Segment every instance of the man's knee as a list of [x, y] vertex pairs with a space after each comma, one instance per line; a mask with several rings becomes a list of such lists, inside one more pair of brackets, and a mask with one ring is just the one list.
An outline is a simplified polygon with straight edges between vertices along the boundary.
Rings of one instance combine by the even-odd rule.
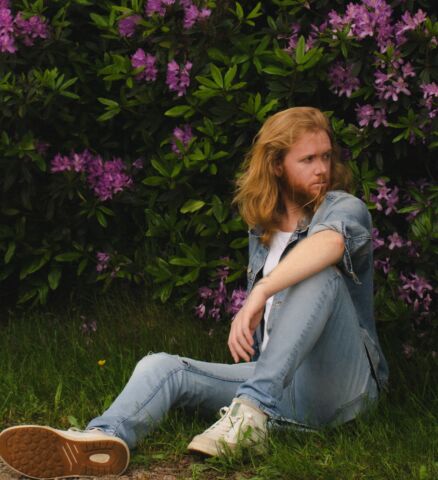
[[169, 354], [165, 352], [155, 353], [151, 352], [142, 358], [136, 365], [134, 372], [140, 374], [146, 371], [157, 371], [171, 369], [175, 368], [179, 364], [178, 357], [175, 355]]

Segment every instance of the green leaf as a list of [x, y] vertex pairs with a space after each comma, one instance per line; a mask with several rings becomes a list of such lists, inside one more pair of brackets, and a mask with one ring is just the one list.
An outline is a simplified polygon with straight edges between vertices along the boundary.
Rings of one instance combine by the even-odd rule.
[[107, 22], [105, 18], [95, 13], [90, 13], [90, 16], [94, 23], [99, 27], [103, 28], [107, 28]]
[[40, 257], [35, 259], [31, 261], [21, 269], [19, 277], [21, 281], [29, 275], [36, 272], [42, 268], [49, 260], [50, 259], [50, 255], [46, 254], [42, 257]]
[[226, 90], [228, 90], [231, 85], [234, 78], [237, 72], [237, 67], [235, 64], [233, 67], [229, 69], [225, 75], [224, 80], [224, 85]]
[[108, 224], [106, 217], [100, 210], [96, 210], [95, 214], [99, 224], [103, 227], [106, 228]]
[[174, 257], [169, 260], [169, 264], [180, 266], [194, 267], [199, 266], [199, 262], [197, 260], [188, 258], [180, 257]]
[[271, 75], [286, 76], [290, 75], [290, 72], [289, 72], [284, 69], [283, 68], [271, 65], [263, 68], [263, 72], [267, 73]]
[[120, 108], [117, 109], [111, 110], [110, 110], [106, 112], [97, 118], [98, 121], [101, 122], [107, 121], [115, 116], [119, 113], [120, 113]]
[[160, 288], [159, 293], [159, 297], [162, 302], [165, 303], [169, 298], [173, 289], [173, 282], [170, 282], [165, 284]]
[[58, 287], [61, 277], [62, 273], [61, 269], [60, 269], [55, 268], [51, 269], [48, 275], [48, 282], [51, 289], [54, 290]]
[[182, 207], [181, 206], [180, 212], [184, 214], [187, 213], [192, 213], [199, 210], [200, 209], [205, 205], [205, 202], [201, 200], [196, 200], [193, 199], [186, 201]]
[[242, 7], [239, 2], [236, 2], [236, 13], [235, 11], [237, 18], [241, 21], [242, 21], [244, 17], [244, 11]]
[[119, 103], [113, 100], [101, 97], [98, 97], [98, 101], [101, 103], [110, 107], [117, 108], [119, 107]]
[[82, 256], [82, 252], [76, 252], [72, 251], [74, 252], [66, 252], [62, 254], [57, 255], [54, 257], [56, 261], [61, 262], [71, 262], [78, 259]]
[[164, 113], [166, 116], [173, 117], [179, 117], [183, 116], [186, 118], [193, 115], [194, 111], [192, 107], [188, 105], [179, 105], [174, 107], [173, 107], [168, 110]]
[[82, 259], [78, 266], [76, 273], [78, 277], [79, 276], [82, 274], [86, 267], [88, 263], [88, 259], [87, 258], [83, 258], [85, 259]]
[[217, 66], [213, 64], [212, 63], [210, 67], [211, 71], [212, 77], [217, 86], [218, 86], [221, 88], [223, 88], [224, 84], [223, 79], [221, 72]]
[[13, 256], [15, 252], [16, 248], [16, 243], [14, 242], [9, 242], [7, 250], [4, 256], [4, 263], [7, 264], [9, 263]]
[[163, 176], [167, 178], [170, 177], [170, 174], [160, 162], [156, 159], [152, 159], [151, 162], [151, 163], [155, 170], [156, 170]]
[[234, 249], [238, 249], [249, 246], [248, 245], [248, 237], [241, 237], [243, 238], [238, 238], [233, 240], [230, 244], [230, 247]]
[[144, 184], [150, 186], [157, 186], [166, 183], [166, 181], [163, 177], [157, 176], [151, 176], [146, 178], [141, 182]]
[[300, 37], [297, 44], [295, 54], [296, 63], [299, 65], [305, 62], [305, 52], [306, 42], [304, 36], [300, 36]]

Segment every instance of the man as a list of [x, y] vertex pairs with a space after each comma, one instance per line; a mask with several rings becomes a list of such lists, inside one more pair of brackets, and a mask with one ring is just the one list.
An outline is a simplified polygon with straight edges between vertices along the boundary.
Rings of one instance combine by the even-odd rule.
[[163, 353], [148, 355], [139, 362], [125, 388], [106, 412], [91, 421], [84, 432], [55, 430], [49, 427], [29, 426], [12, 427], [0, 433], [0, 455], [15, 470], [31, 477], [41, 478], [122, 473], [129, 463], [129, 452], [157, 423], [170, 408], [176, 406], [192, 407], [210, 413], [220, 409], [222, 417], [207, 430], [193, 439], [187, 448], [209, 455], [220, 455], [241, 445], [259, 450], [264, 450], [269, 426], [281, 421], [299, 428], [315, 428], [343, 423], [353, 419], [376, 400], [387, 379], [387, 365], [379, 345], [373, 317], [373, 271], [370, 215], [362, 201], [348, 193], [349, 173], [339, 159], [328, 120], [319, 110], [308, 107], [297, 107], [280, 112], [268, 119], [259, 132], [239, 180], [235, 201], [239, 206], [242, 217], [250, 227], [249, 236], [248, 298], [232, 322], [228, 345], [235, 364], [215, 364]]

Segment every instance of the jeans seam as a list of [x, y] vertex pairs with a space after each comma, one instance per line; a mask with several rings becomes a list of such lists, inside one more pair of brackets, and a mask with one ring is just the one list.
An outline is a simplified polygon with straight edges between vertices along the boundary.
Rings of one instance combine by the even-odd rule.
[[[302, 332], [294, 348], [290, 353], [288, 357], [288, 365], [290, 362], [290, 360], [296, 352], [303, 337], [307, 333], [310, 328], [311, 321], [314, 319], [315, 313], [319, 308], [321, 304], [325, 292], [325, 288], [321, 288], [319, 297], [315, 304], [318, 308], [314, 308], [313, 314], [310, 317], [307, 323], [305, 328]], [[274, 399], [273, 409], [278, 410], [278, 400]], [[337, 272], [333, 279], [335, 281], [339, 279], [339, 275]], [[272, 390], [273, 386], [271, 386], [268, 393], [272, 398]], [[280, 375], [284, 378], [285, 376], [285, 369], [283, 369]], [[331, 282], [332, 278], [330, 277], [324, 285], [324, 286]]]
[[164, 377], [155, 390], [145, 401], [141, 403], [141, 405], [134, 413], [127, 417], [124, 417], [117, 425], [114, 429], [115, 433], [117, 433], [118, 428], [126, 421], [130, 418], [137, 415], [140, 411], [144, 409], [147, 404], [154, 398], [162, 387], [172, 376], [180, 371], [184, 370], [184, 367], [179, 367], [176, 369], [171, 370], [165, 378]]
[[144, 409], [149, 402], [154, 398], [165, 383], [174, 375], [181, 371], [185, 370], [186, 368], [193, 373], [215, 379], [228, 382], [242, 383], [247, 379], [230, 379], [217, 376], [210, 374], [206, 374], [201, 371], [196, 369], [183, 359], [179, 358], [179, 359], [184, 365], [184, 366], [171, 370], [167, 376], [161, 381], [155, 390], [141, 405], [136, 411], [129, 416], [122, 419], [118, 423], [114, 428], [114, 432], [117, 433], [118, 428], [126, 421], [130, 418], [137, 415], [140, 411]]

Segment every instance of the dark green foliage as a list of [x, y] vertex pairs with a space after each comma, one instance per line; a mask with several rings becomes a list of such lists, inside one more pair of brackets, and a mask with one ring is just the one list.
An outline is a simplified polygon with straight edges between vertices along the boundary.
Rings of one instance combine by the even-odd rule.
[[[16, 295], [17, 302], [45, 302], [50, 291], [64, 286], [102, 281], [107, 285], [115, 279], [147, 283], [161, 300], [195, 301], [197, 287], [206, 282], [227, 255], [231, 273], [229, 281], [243, 283], [246, 258], [246, 227], [230, 204], [236, 175], [255, 134], [267, 116], [290, 106], [309, 105], [321, 108], [331, 116], [333, 127], [354, 172], [358, 195], [369, 200], [376, 187], [376, 178], [385, 176], [404, 188], [407, 180], [425, 178], [433, 183], [434, 160], [438, 143], [437, 119], [429, 119], [420, 84], [438, 81], [437, 25], [432, 2], [420, 2], [428, 17], [421, 27], [406, 34], [410, 40], [399, 48], [404, 61], [412, 63], [416, 77], [407, 79], [411, 95], [400, 94], [398, 101], [385, 101], [388, 125], [359, 127], [356, 115], [357, 105], [372, 104], [383, 106], [376, 96], [374, 80], [377, 57], [388, 64], [398, 54], [391, 48], [379, 53], [374, 37], [360, 40], [348, 34], [348, 26], [338, 33], [322, 32], [312, 46], [309, 42], [312, 24], [321, 25], [333, 8], [343, 15], [348, 2], [285, 0], [231, 2], [227, 0], [198, 2], [212, 9], [211, 17], [187, 30], [182, 25], [183, 12], [177, 1], [163, 17], [144, 14], [144, 1], [130, 0], [92, 2], [85, 0], [44, 2], [12, 1], [11, 11], [43, 15], [50, 24], [51, 36], [28, 47], [21, 44], [16, 54], [0, 53], [0, 280], [4, 295]], [[87, 150], [106, 159], [122, 158], [134, 184], [106, 202], [97, 199], [82, 173], [50, 173], [50, 162], [57, 153], [66, 155]], [[421, 244], [415, 271], [432, 282], [435, 278], [437, 191], [429, 188], [428, 193], [415, 192], [423, 212], [408, 225], [402, 215], [392, 219], [394, 228]], [[327, 72], [337, 61], [346, 62], [361, 85], [348, 96], [335, 94]], [[166, 86], [167, 63], [174, 59], [179, 63], [193, 62], [187, 94], [179, 97]], [[130, 58], [139, 47], [157, 57], [158, 76], [154, 82], [135, 79], [143, 68], [133, 69]], [[396, 318], [406, 306], [397, 300], [400, 271], [407, 266], [395, 259], [393, 285], [388, 291], [386, 277], [378, 280], [382, 297], [394, 299], [389, 318]], [[117, 21], [132, 14], [143, 15], [132, 38], [120, 36]], [[187, 146], [176, 140], [172, 151], [172, 130], [190, 123], [194, 136]], [[393, 22], [406, 11], [417, 13], [415, 2], [393, 2]], [[101, 250], [112, 255], [108, 268], [96, 273], [96, 253]], [[293, 22], [302, 26], [294, 47], [286, 52]], [[390, 228], [385, 217], [374, 216], [380, 229]], [[132, 165], [137, 158], [144, 159], [144, 169], [135, 169]]]

